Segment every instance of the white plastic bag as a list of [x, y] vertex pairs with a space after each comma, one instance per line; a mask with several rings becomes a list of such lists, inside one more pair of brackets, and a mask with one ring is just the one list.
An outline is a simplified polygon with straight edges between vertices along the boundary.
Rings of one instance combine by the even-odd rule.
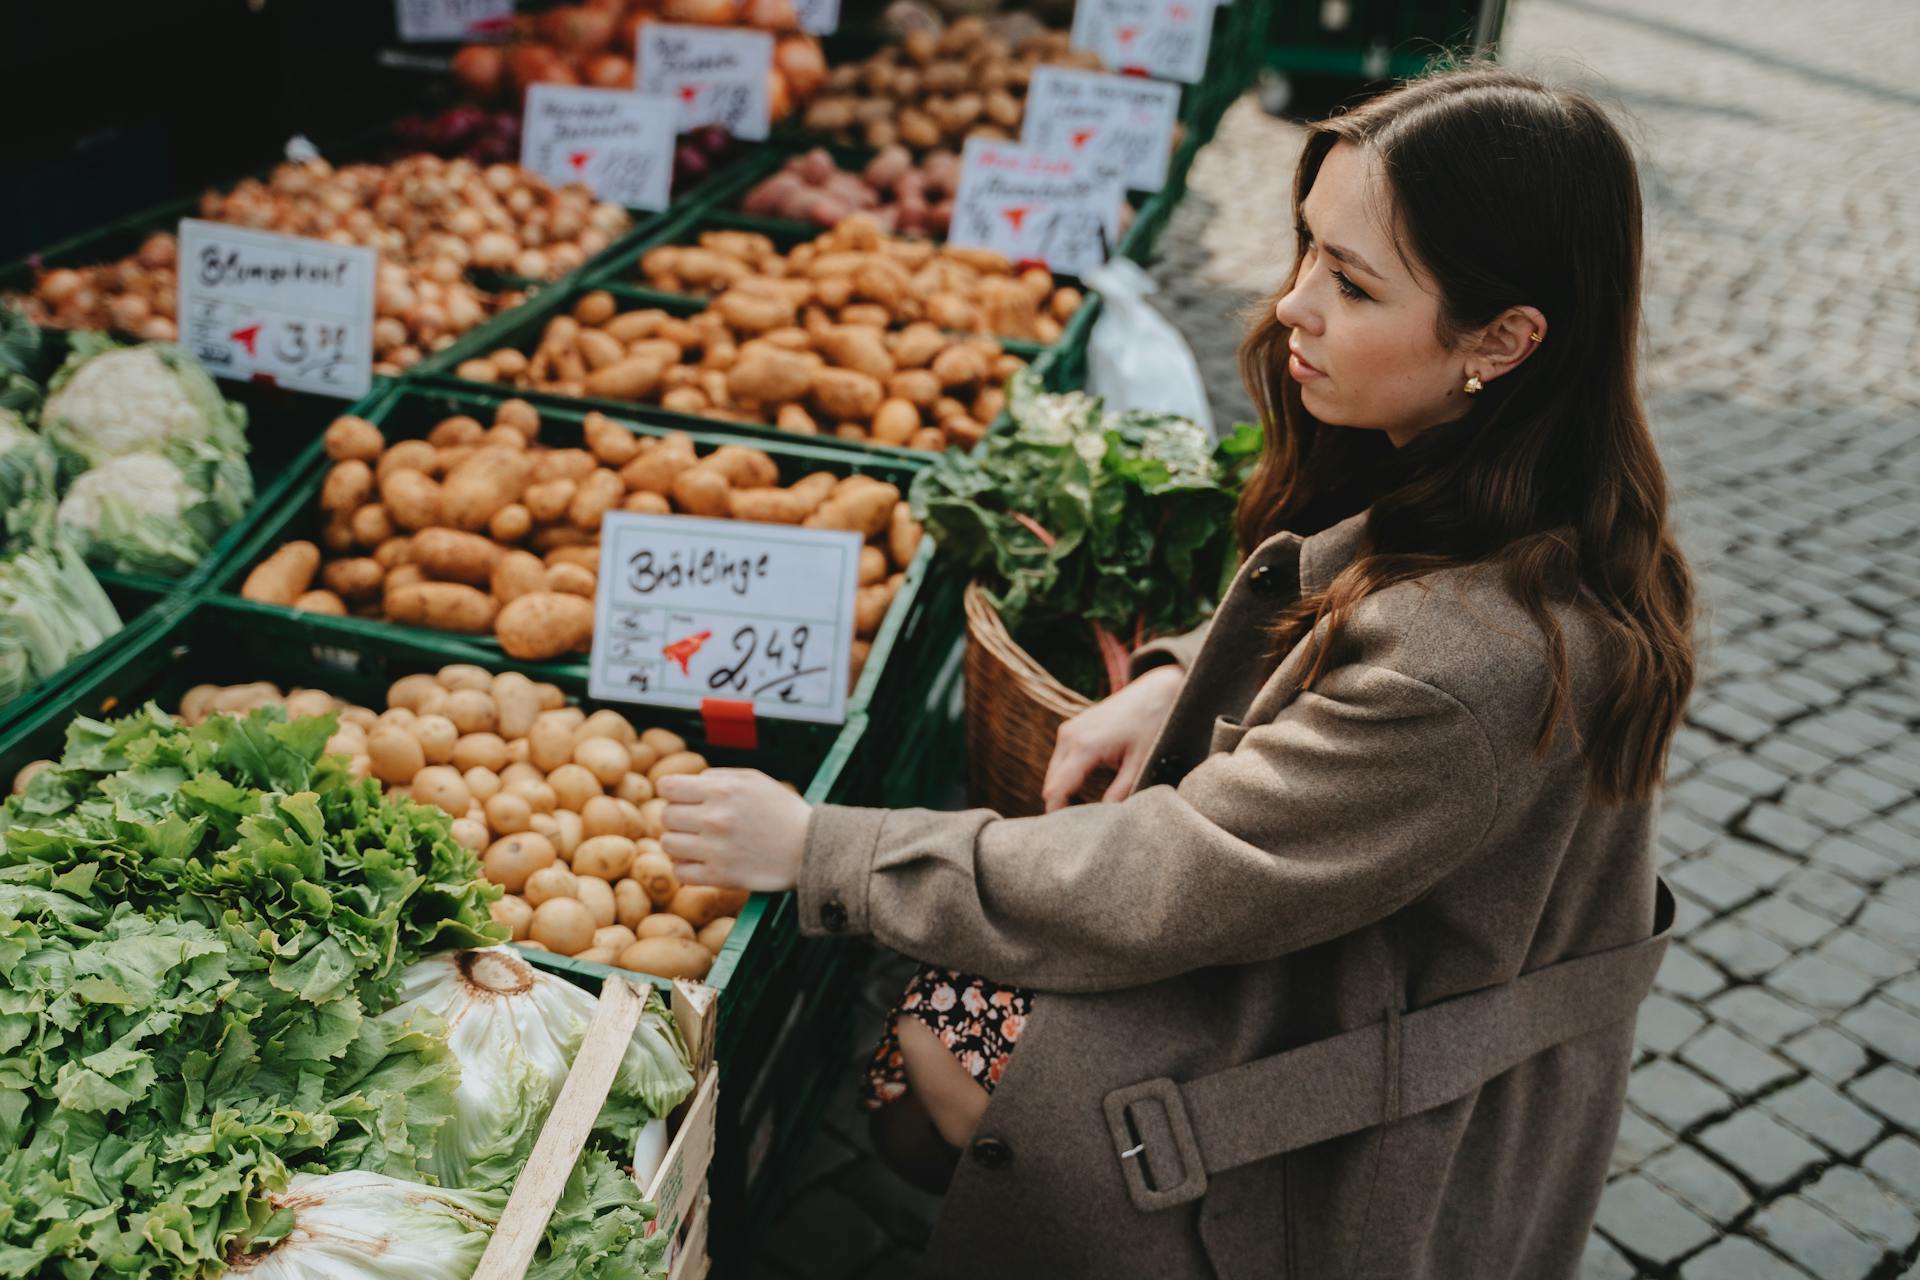
[[1090, 334], [1088, 352], [1088, 391], [1102, 398], [1108, 411], [1119, 412], [1135, 409], [1176, 414], [1191, 419], [1217, 438], [1204, 385], [1191, 349], [1177, 329], [1150, 305], [1146, 297], [1158, 289], [1153, 280], [1132, 260], [1117, 257], [1083, 277], [1087, 285], [1100, 293], [1102, 310]]

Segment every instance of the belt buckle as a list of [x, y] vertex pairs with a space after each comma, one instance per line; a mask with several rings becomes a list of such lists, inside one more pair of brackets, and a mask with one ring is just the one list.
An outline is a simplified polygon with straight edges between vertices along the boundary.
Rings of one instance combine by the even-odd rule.
[[[1162, 1077], [1114, 1090], [1104, 1097], [1104, 1110], [1130, 1198], [1139, 1210], [1154, 1211], [1188, 1203], [1203, 1197], [1207, 1188], [1206, 1172], [1186, 1107], [1175, 1081]], [[1169, 1186], [1148, 1186], [1146, 1164], [1150, 1158], [1157, 1169], [1165, 1169], [1177, 1158], [1181, 1172], [1180, 1180]]]

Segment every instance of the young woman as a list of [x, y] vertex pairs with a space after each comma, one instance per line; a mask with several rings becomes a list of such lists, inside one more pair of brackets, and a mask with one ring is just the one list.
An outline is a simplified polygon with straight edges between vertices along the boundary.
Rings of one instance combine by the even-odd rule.
[[[1668, 531], [1666, 484], [1636, 389], [1641, 207], [1630, 148], [1592, 99], [1484, 68], [1420, 80], [1312, 129], [1295, 181], [1298, 256], [1289, 283], [1244, 344], [1242, 365], [1267, 420], [1267, 450], [1238, 514], [1245, 564], [1210, 624], [1137, 653], [1132, 684], [1064, 726], [1046, 783], [1050, 813], [1029, 817], [809, 806], [759, 773], [725, 770], [665, 781], [667, 847], [687, 880], [800, 892], [803, 928], [875, 938], [946, 970], [917, 982], [896, 1025], [907, 1107], [963, 1149], [929, 1253], [936, 1266], [1014, 1276], [1568, 1277], [1576, 1274], [1616, 1132], [1633, 1045], [1634, 1009], [1653, 979], [1671, 914], [1652, 854], [1656, 790], [1692, 681], [1690, 574]], [[1120, 769], [1109, 803], [1066, 808], [1063, 799], [1101, 762]]]

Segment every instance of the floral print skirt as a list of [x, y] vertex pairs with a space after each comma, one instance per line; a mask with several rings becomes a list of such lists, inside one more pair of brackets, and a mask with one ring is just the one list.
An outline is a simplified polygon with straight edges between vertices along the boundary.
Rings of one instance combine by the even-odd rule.
[[1033, 998], [1032, 991], [996, 984], [986, 979], [946, 969], [928, 967], [916, 972], [887, 1022], [887, 1030], [868, 1067], [863, 1102], [867, 1110], [876, 1110], [906, 1093], [908, 1084], [898, 1038], [893, 1028], [897, 1018], [908, 1014], [923, 1021], [975, 1080], [991, 1093], [1003, 1074], [1009, 1058], [1023, 1031]]

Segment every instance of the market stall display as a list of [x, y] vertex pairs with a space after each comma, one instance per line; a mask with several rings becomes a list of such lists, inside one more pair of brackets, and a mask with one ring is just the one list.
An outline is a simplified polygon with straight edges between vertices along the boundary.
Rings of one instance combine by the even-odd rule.
[[897, 485], [871, 476], [816, 470], [784, 480], [781, 464], [765, 450], [729, 442], [702, 453], [690, 435], [645, 434], [596, 412], [579, 418], [579, 446], [540, 443], [542, 415], [524, 399], [497, 403], [491, 429], [465, 413], [442, 418], [424, 437], [388, 442], [378, 426], [351, 415], [335, 421], [326, 434], [329, 468], [320, 487], [321, 541], [290, 540], [254, 565], [238, 588], [243, 599], [328, 614], [354, 613], [437, 630], [492, 635], [509, 658], [538, 662], [586, 652], [593, 636], [600, 520], [610, 510], [692, 515], [855, 531], [869, 542], [862, 559], [851, 680], [857, 680], [871, 643], [900, 593], [921, 538]]
[[950, 150], [934, 150], [918, 161], [907, 147], [897, 144], [882, 148], [863, 166], [842, 168], [828, 150], [817, 147], [786, 161], [778, 172], [751, 187], [739, 206], [748, 214], [807, 222], [830, 229], [855, 212], [871, 213], [884, 233], [942, 239], [947, 233], [959, 176], [959, 157]]

